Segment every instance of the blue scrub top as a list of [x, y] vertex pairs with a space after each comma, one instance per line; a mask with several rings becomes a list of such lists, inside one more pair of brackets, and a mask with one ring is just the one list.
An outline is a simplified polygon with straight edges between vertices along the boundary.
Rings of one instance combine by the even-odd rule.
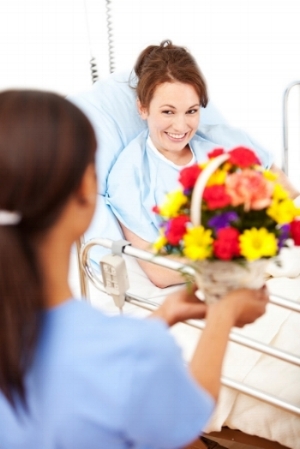
[[26, 385], [28, 412], [19, 403], [15, 411], [0, 392], [0, 449], [115, 449], [136, 448], [140, 449], [179, 448], [186, 445], [199, 435], [209, 420], [214, 407], [214, 402], [208, 393], [200, 388], [190, 375], [182, 360], [180, 351], [164, 323], [157, 319], [137, 319], [119, 316], [114, 318], [106, 316], [83, 301], [71, 300], [45, 313], [42, 330], [33, 363], [26, 377]]

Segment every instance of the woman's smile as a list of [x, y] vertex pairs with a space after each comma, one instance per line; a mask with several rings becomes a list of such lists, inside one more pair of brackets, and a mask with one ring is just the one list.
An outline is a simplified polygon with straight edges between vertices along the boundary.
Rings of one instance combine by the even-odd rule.
[[142, 118], [147, 120], [149, 130], [149, 134], [153, 143], [157, 150], [163, 154], [169, 160], [178, 161], [188, 159], [189, 153], [191, 157], [191, 152], [188, 146], [189, 141], [194, 135], [198, 127], [200, 116], [200, 100], [196, 91], [192, 85], [175, 81], [177, 82], [167, 82], [159, 85], [155, 90], [148, 109], [139, 104], [139, 108]]

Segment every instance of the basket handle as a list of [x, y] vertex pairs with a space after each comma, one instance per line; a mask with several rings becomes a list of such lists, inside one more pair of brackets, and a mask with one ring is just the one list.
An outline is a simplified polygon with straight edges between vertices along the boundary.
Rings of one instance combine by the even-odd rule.
[[203, 192], [208, 181], [211, 176], [221, 164], [225, 162], [229, 157], [228, 153], [226, 153], [218, 156], [210, 161], [208, 165], [205, 168], [200, 174], [197, 179], [194, 187], [192, 196], [191, 201], [191, 221], [194, 226], [199, 226], [201, 223], [201, 210], [202, 198]]

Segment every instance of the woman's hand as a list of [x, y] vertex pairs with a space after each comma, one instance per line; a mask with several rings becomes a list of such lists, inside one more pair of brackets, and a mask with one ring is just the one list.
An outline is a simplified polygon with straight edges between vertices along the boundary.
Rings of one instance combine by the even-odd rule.
[[268, 296], [266, 288], [258, 290], [241, 289], [233, 291], [227, 294], [220, 300], [207, 308], [206, 320], [206, 324], [191, 361], [190, 366], [192, 374], [202, 387], [206, 389], [214, 398], [217, 398], [220, 390], [220, 380], [223, 360], [229, 336], [232, 326], [242, 327], [246, 324], [251, 323], [264, 314], [268, 300]]
[[200, 319], [205, 317], [207, 309], [207, 306], [195, 296], [196, 286], [187, 285], [179, 290], [167, 296], [164, 302], [150, 317], [157, 317], [161, 318], [170, 326], [171, 326], [181, 321], [184, 321], [190, 319]]
[[222, 315], [231, 320], [232, 326], [240, 327], [253, 322], [265, 313], [267, 303], [269, 299], [266, 287], [258, 290], [242, 289], [235, 290], [230, 292], [226, 295], [218, 302], [209, 307], [195, 296], [196, 286], [186, 286], [166, 297], [164, 303], [155, 311], [149, 317], [158, 317], [164, 320], [170, 326], [182, 321], [190, 319], [201, 319], [205, 317], [207, 313], [212, 314], [218, 309], [222, 309]]
[[[266, 307], [269, 300], [268, 292], [266, 286], [258, 290], [242, 289], [232, 291], [225, 295], [219, 303], [220, 305], [224, 307], [224, 313], [232, 313], [233, 325], [237, 327], [242, 327], [245, 325], [253, 322], [265, 313]], [[211, 307], [218, 305], [216, 304]]]

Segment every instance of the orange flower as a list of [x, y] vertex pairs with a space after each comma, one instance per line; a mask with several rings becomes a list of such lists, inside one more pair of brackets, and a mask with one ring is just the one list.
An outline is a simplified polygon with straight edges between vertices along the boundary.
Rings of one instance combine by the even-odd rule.
[[225, 182], [227, 194], [231, 197], [231, 203], [234, 207], [243, 204], [245, 211], [249, 211], [250, 209], [259, 210], [269, 206], [271, 203], [271, 196], [274, 188], [274, 184], [266, 179], [260, 172], [256, 172], [250, 169], [246, 169], [242, 171], [234, 173], [228, 176]]

